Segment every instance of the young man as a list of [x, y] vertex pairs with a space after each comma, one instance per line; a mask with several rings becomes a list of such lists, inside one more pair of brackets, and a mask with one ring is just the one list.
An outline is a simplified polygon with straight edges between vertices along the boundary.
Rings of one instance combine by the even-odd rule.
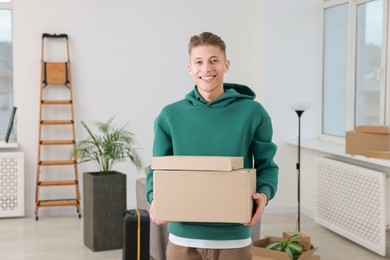
[[[168, 224], [169, 238], [167, 253], [167, 260], [207, 259], [220, 260], [251, 260], [252, 256], [251, 247], [251, 226], [255, 224], [260, 220], [265, 206], [274, 196], [277, 188], [278, 176], [278, 168], [273, 159], [276, 152], [276, 145], [272, 143], [272, 127], [271, 120], [264, 107], [254, 100], [255, 94], [248, 86], [224, 83], [224, 74], [229, 70], [230, 62], [226, 58], [226, 47], [224, 41], [218, 36], [208, 32], [191, 37], [189, 44], [190, 63], [187, 68], [196, 85], [193, 90], [182, 100], [165, 107], [155, 121], [155, 136], [152, 156], [181, 155], [222, 156], [239, 156], [244, 158], [244, 168], [255, 168], [257, 173], [257, 192], [251, 196], [255, 202], [256, 210], [250, 223], [201, 223], [173, 222]], [[154, 222], [153, 187], [153, 170], [147, 176], [147, 200], [151, 203], [150, 214]]]

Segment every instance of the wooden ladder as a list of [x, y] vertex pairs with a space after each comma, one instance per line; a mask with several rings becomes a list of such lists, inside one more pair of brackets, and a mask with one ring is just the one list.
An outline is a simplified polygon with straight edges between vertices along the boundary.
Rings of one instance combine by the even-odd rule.
[[[38, 153], [38, 160], [36, 180], [36, 204], [35, 211], [36, 221], [39, 217], [38, 212], [40, 207], [75, 206], [79, 217], [81, 219], [80, 206], [80, 198], [77, 161], [74, 159], [70, 159], [72, 151], [75, 150], [76, 143], [74, 119], [74, 112], [72, 88], [68, 36], [65, 34], [42, 34], [42, 41], [40, 102], [39, 134]], [[67, 62], [48, 62], [44, 61], [45, 39], [56, 39], [66, 39]], [[56, 188], [74, 186], [75, 190], [75, 198], [63, 198], [44, 200], [40, 198], [41, 187], [52, 187]], [[58, 108], [65, 108], [60, 111], [71, 119], [52, 120], [44, 119], [55, 114]], [[52, 138], [53, 134], [58, 133], [58, 129], [53, 129], [56, 127], [62, 127], [61, 135], [67, 134], [71, 137], [63, 138]], [[55, 99], [53, 94], [56, 90], [62, 94], [68, 91], [68, 97], [64, 99], [58, 99], [58, 93]], [[70, 167], [75, 174], [63, 180], [55, 176], [61, 174], [67, 176]], [[50, 157], [63, 156], [66, 151], [66, 158], [58, 159], [50, 159], [44, 160], [43, 157]], [[57, 86], [63, 86], [67, 91], [60, 92]], [[76, 153], [72, 158], [77, 158]]]

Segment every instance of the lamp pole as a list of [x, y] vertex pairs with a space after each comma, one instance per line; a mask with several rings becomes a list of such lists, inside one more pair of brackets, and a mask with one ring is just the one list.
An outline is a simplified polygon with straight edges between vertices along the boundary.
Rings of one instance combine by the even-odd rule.
[[300, 232], [300, 185], [300, 162], [301, 144], [301, 115], [303, 114], [304, 110], [295, 110], [298, 116], [298, 160], [296, 166], [297, 171], [298, 175], [297, 173], [298, 182], [297, 180], [298, 185], [297, 190], [298, 210], [298, 215], [297, 224], [298, 232]]
[[302, 99], [300, 100], [289, 100], [288, 104], [290, 108], [294, 110], [298, 116], [298, 157], [296, 166], [297, 174], [297, 185], [298, 183], [297, 192], [298, 208], [298, 212], [297, 227], [299, 233], [300, 231], [300, 207], [301, 179], [300, 172], [301, 150], [301, 117], [304, 112], [305, 111], [312, 106], [312, 101], [308, 99]]

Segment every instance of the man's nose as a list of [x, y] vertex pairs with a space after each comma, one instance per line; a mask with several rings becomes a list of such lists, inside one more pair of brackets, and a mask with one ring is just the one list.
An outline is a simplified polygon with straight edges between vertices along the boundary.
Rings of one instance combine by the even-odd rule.
[[201, 70], [205, 72], [212, 70], [211, 69], [211, 65], [207, 63], [203, 63], [205, 64], [202, 64]]

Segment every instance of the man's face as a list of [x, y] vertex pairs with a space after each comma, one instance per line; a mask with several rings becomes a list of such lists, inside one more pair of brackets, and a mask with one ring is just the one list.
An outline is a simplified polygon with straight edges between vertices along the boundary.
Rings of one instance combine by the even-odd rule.
[[192, 49], [190, 55], [190, 64], [188, 65], [188, 69], [189, 73], [192, 77], [196, 84], [201, 95], [204, 96], [204, 94], [211, 96], [214, 94], [223, 93], [223, 85], [224, 73], [228, 70], [230, 63], [225, 57], [223, 52], [218, 46], [208, 45], [202, 45]]

